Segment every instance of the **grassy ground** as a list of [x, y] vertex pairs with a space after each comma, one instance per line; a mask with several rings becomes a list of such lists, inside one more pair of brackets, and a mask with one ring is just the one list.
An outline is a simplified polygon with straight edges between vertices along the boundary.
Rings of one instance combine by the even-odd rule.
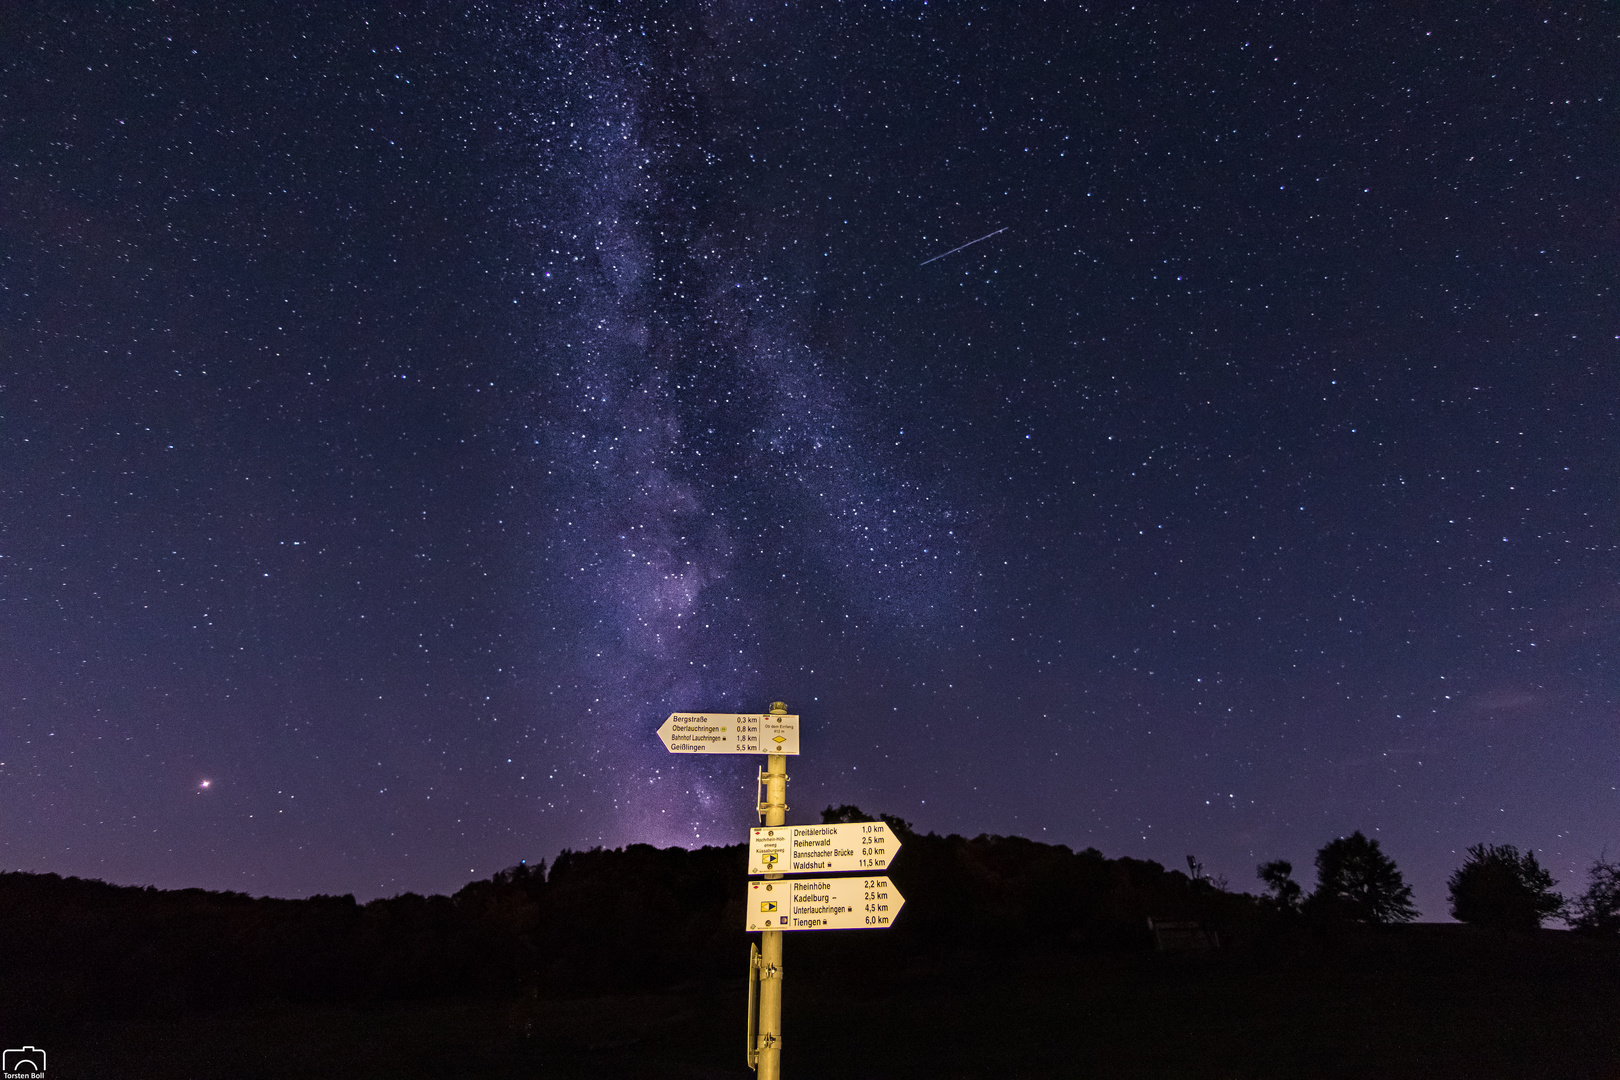
[[[1620, 1078], [1620, 948], [1549, 931], [1530, 939], [1504, 939], [1453, 926], [1417, 926], [1349, 942], [1290, 948], [1262, 956], [1072, 958], [998, 966], [941, 959], [900, 970], [814, 972], [793, 967], [795, 937], [788, 940], [784, 1074], [794, 1078], [1189, 1077], [1207, 1078], [1494, 1077]], [[563, 1000], [458, 1001], [370, 1007], [271, 1006], [170, 1020], [78, 1027], [48, 1046], [52, 1078], [278, 1078], [310, 1073], [328, 1077], [740, 1078], [749, 1075], [743, 1060], [744, 987], [734, 983], [684, 986], [638, 996]]]

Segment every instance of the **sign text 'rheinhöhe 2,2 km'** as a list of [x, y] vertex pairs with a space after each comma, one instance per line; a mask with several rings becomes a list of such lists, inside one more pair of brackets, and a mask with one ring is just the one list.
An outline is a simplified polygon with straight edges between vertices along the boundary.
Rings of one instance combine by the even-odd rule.
[[887, 824], [881, 821], [795, 826], [757, 827], [750, 830], [748, 869], [749, 875], [857, 872], [873, 873], [885, 870], [901, 845]]
[[783, 931], [875, 928], [888, 928], [905, 901], [886, 876], [856, 876], [839, 878], [789, 878], [749, 882], [747, 887], [746, 928], [751, 931]]
[[799, 754], [799, 719], [798, 715], [706, 713], [672, 713], [656, 732], [671, 753], [722, 754]]

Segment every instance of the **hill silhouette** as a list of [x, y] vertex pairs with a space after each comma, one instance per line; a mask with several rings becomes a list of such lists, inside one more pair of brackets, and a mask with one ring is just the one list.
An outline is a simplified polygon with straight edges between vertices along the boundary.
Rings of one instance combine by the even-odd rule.
[[[527, 991], [552, 996], [662, 987], [683, 979], [732, 976], [747, 946], [742, 917], [745, 846], [659, 849], [638, 844], [613, 850], [563, 851], [552, 864], [521, 864], [465, 886], [452, 896], [405, 894], [359, 905], [352, 896], [316, 896], [300, 900], [251, 897], [241, 893], [128, 887], [52, 874], [0, 873], [0, 962], [10, 971], [38, 975], [0, 990], [8, 1015], [39, 1024], [64, 1015], [169, 1014], [256, 1002], [365, 1002]], [[1240, 941], [1269, 915], [1248, 895], [1227, 893], [1154, 863], [1003, 836], [920, 835], [908, 831], [890, 873], [907, 902], [894, 927], [857, 946], [900, 958], [916, 954], [1016, 954], [1028, 948], [1092, 951], [1153, 949], [1147, 919], [1197, 921]]]
[[[889, 871], [907, 902], [889, 931], [789, 934], [784, 990], [788, 1061], [809, 1075], [1070, 1076], [1079, 1060], [1099, 1076], [1606, 1076], [1620, 1071], [1620, 949], [1614, 941], [1547, 929], [1511, 936], [1458, 925], [1371, 926], [1310, 916], [1157, 864], [1015, 837], [919, 834], [890, 817], [904, 844]], [[552, 864], [520, 864], [443, 896], [256, 898], [238, 893], [129, 887], [48, 874], [0, 873], [0, 1020], [16, 1042], [48, 1048], [61, 1075], [275, 1078], [317, 1063], [331, 1075], [384, 1078], [424, 1069], [484, 1077], [710, 1077], [742, 1075], [745, 847], [630, 847], [561, 852]]]

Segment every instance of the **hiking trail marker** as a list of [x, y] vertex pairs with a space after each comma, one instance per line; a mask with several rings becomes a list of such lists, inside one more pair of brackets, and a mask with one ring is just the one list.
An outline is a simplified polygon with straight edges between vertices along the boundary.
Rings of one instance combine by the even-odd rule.
[[800, 878], [754, 881], [747, 885], [747, 928], [751, 931], [784, 931], [888, 928], [905, 901], [886, 876], [857, 877]]
[[671, 714], [656, 732], [671, 753], [799, 755], [799, 719], [797, 715], [777, 714], [687, 713], [678, 712]]
[[750, 830], [748, 875], [852, 872], [870, 874], [887, 868], [900, 843], [887, 824], [881, 821], [831, 824], [757, 827]]
[[[784, 702], [773, 702], [767, 714], [673, 712], [656, 731], [668, 751], [679, 754], [768, 754], [766, 767], [759, 770], [756, 808], [762, 827], [751, 829], [747, 873], [762, 879], [748, 882], [745, 920], [748, 930], [762, 933], [758, 945], [750, 945], [747, 1029], [747, 1062], [761, 1080], [780, 1080], [783, 931], [888, 928], [904, 902], [888, 877], [874, 872], [885, 870], [901, 844], [884, 821], [786, 827], [786, 756], [799, 754], [799, 716], [788, 713]], [[784, 874], [832, 874], [844, 872], [859, 875], [843, 877], [784, 878]]]

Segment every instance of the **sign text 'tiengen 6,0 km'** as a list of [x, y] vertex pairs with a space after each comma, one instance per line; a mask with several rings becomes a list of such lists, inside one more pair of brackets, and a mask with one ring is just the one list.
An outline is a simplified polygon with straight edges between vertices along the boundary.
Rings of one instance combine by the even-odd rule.
[[745, 919], [748, 931], [783, 931], [888, 928], [905, 901], [885, 875], [823, 878], [788, 878], [748, 882]]

